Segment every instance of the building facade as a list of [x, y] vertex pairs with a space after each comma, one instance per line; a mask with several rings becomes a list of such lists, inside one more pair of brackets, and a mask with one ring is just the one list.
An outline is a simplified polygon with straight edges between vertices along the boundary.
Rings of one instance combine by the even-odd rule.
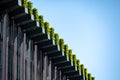
[[20, 0], [2, 0], [0, 3], [0, 80], [94, 80], [94, 78], [89, 79], [90, 75], [88, 73], [88, 79], [86, 76], [87, 72], [86, 74], [85, 68], [83, 71], [83, 65], [73, 65], [78, 63], [73, 60], [75, 59], [71, 60], [70, 55], [66, 56], [65, 51], [66, 50], [62, 51], [59, 45], [55, 44], [55, 39], [54, 41], [51, 37], [51, 34], [47, 34], [46, 29], [44, 29], [41, 27], [39, 26], [43, 25], [34, 19], [35, 15], [29, 14], [25, 7], [22, 6], [22, 1]]

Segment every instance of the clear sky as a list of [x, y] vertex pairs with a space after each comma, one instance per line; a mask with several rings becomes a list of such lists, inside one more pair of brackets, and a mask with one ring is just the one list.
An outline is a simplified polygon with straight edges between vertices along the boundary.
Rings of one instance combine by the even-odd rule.
[[95, 76], [96, 80], [120, 80], [120, 0], [31, 0], [36, 8], [38, 8], [39, 14], [44, 16], [45, 21], [51, 22], [50, 23], [51, 27], [54, 27], [55, 31], [55, 32], [59, 33], [60, 37], [64, 39], [66, 44], [68, 44], [70, 49], [72, 49], [74, 54], [76, 54], [78, 59], [80, 59], [81, 63], [83, 63], [90, 73], [94, 76]]

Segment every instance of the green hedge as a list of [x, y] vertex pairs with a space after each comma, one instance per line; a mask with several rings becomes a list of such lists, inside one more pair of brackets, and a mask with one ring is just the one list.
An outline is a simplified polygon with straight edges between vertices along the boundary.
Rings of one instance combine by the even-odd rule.
[[92, 76], [92, 80], [95, 80], [94, 76], [93, 78]]
[[44, 25], [45, 29], [45, 33], [48, 34], [50, 34], [50, 26], [49, 22], [45, 22]]
[[28, 7], [28, 2], [27, 4], [28, 0], [21, 0], [22, 2], [22, 6], [24, 7]]
[[32, 11], [32, 6], [33, 8], [32, 2], [29, 1], [27, 4], [28, 4], [28, 13], [30, 14], [34, 13]]
[[68, 56], [69, 58], [68, 51], [68, 45], [66, 45], [68, 44], [64, 45], [64, 52], [67, 58]]
[[39, 21], [38, 11], [35, 7], [33, 10], [34, 19], [37, 21]]
[[41, 14], [39, 17], [39, 23], [41, 28], [44, 28], [44, 18]]
[[88, 80], [88, 73], [86, 67], [84, 70], [85, 78]]
[[54, 35], [55, 39], [55, 43], [58, 47], [59, 43], [59, 36], [56, 32]]
[[88, 75], [88, 80], [92, 80], [91, 74], [89, 72]]
[[77, 60], [77, 70], [81, 71], [80, 70], [80, 60]]
[[52, 40], [56, 39], [54, 37], [54, 28], [50, 28], [50, 36], [51, 40]]
[[75, 54], [71, 55], [73, 56], [73, 62], [74, 66], [78, 67], [77, 66], [77, 65], [76, 61], [77, 63], [76, 59], [76, 55]]
[[72, 52], [71, 48], [68, 52], [69, 54], [69, 59], [72, 63], [73, 61]]
[[62, 51], [64, 51], [64, 39], [60, 39], [59, 42], [61, 52]]
[[81, 73], [84, 77], [84, 66], [85, 65], [81, 64]]

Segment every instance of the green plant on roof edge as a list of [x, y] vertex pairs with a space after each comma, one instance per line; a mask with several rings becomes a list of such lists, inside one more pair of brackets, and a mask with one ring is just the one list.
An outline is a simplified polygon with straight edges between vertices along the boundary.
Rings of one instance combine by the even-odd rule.
[[80, 65], [81, 69], [81, 73], [84, 77], [84, 65], [82, 64]]
[[88, 80], [88, 73], [86, 68], [85, 67], [84, 72], [86, 80]]
[[72, 63], [73, 62], [72, 51], [70, 48], [68, 52], [69, 54], [69, 59]]
[[91, 74], [89, 72], [88, 75], [88, 80], [92, 80]]
[[39, 9], [33, 8], [33, 12], [34, 18], [36, 21], [39, 21], [38, 10]]
[[48, 34], [50, 34], [50, 26], [49, 22], [45, 22], [44, 25], [45, 29], [45, 33]]
[[60, 39], [59, 42], [60, 50], [63, 51], [64, 51], [64, 39]]
[[80, 70], [80, 60], [77, 60], [77, 70], [81, 71]]
[[55, 39], [55, 43], [58, 47], [59, 43], [59, 36], [56, 32], [54, 35]]
[[28, 3], [27, 5], [28, 0], [21, 0], [22, 2], [22, 6], [24, 7], [28, 7]]
[[54, 40], [54, 28], [50, 28], [50, 36], [51, 40]]
[[76, 55], [75, 54], [71, 55], [73, 56], [73, 62], [74, 66], [78, 67], [77, 66], [77, 65], [76, 61], [77, 63], [76, 59]]
[[64, 52], [66, 57], [70, 56], [68, 54], [68, 44], [65, 44], [64, 47]]
[[32, 2], [29, 1], [27, 2], [28, 6], [28, 13], [30, 14], [34, 13], [32, 11], [32, 6], [33, 8]]
[[92, 80], [95, 80], [94, 76], [93, 78], [92, 76]]
[[39, 18], [39, 23], [41, 28], [44, 28], [44, 19], [43, 15], [40, 15]]

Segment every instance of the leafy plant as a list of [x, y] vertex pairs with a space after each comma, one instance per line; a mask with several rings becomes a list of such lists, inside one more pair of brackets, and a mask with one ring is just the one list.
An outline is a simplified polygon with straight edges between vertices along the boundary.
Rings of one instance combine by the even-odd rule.
[[64, 40], [62, 39], [59, 40], [60, 50], [63, 51], [64, 51]]
[[67, 58], [68, 56], [69, 58], [68, 51], [68, 45], [66, 45], [68, 44], [64, 45], [64, 52]]
[[50, 37], [53, 41], [54, 39], [54, 28], [50, 28]]
[[92, 80], [95, 80], [94, 76], [93, 78], [92, 76]]
[[81, 74], [84, 75], [84, 66], [85, 65], [81, 64]]
[[73, 62], [74, 66], [77, 66], [76, 60], [76, 56], [77, 55], [73, 54]]
[[89, 72], [88, 75], [88, 80], [92, 80], [91, 74]]
[[86, 67], [84, 70], [85, 74], [84, 72], [86, 80], [88, 80], [88, 73]]
[[55, 39], [55, 44], [58, 45], [59, 45], [59, 36], [56, 32], [54, 35]]
[[35, 7], [33, 10], [34, 19], [37, 21], [39, 21], [38, 11]]
[[28, 7], [28, 3], [27, 5], [28, 0], [21, 0], [22, 2], [22, 6], [24, 7]]
[[44, 28], [44, 19], [42, 15], [40, 15], [39, 18], [39, 23], [41, 28]]
[[71, 48], [68, 52], [69, 54], [69, 59], [72, 63], [73, 61], [72, 52]]
[[50, 34], [50, 27], [49, 22], [45, 22], [44, 24], [45, 28], [45, 32], [46, 34]]
[[81, 71], [80, 70], [80, 60], [77, 60], [77, 70]]
[[31, 14], [32, 14], [32, 6], [33, 8], [32, 2], [29, 1], [27, 4], [28, 4], [28, 13]]

